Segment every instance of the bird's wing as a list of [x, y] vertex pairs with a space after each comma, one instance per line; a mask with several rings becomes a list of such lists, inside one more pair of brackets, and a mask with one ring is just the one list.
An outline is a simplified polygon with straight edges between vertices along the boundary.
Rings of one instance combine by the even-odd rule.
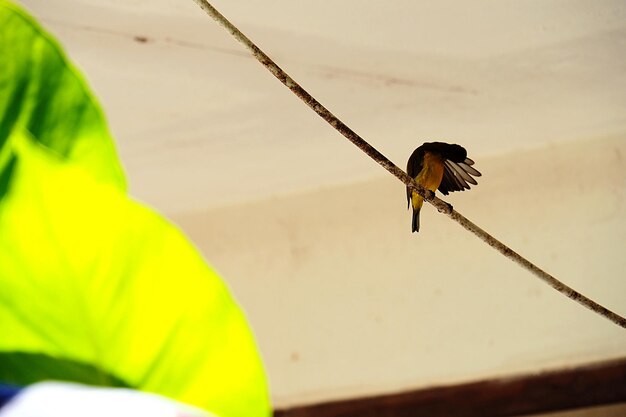
[[[407, 163], [407, 173], [411, 178], [415, 179], [421, 171], [423, 167], [424, 152], [423, 145], [414, 150]], [[411, 205], [411, 191], [407, 186], [406, 191], [408, 207], [409, 209]]]
[[467, 158], [462, 162], [454, 162], [448, 159], [444, 160], [444, 171], [442, 180], [440, 185], [438, 188], [442, 194], [446, 195], [450, 192], [459, 191], [463, 191], [466, 189], [470, 189], [470, 184], [477, 185], [477, 183], [473, 176], [481, 176], [481, 173], [472, 167], [474, 163], [471, 159]]

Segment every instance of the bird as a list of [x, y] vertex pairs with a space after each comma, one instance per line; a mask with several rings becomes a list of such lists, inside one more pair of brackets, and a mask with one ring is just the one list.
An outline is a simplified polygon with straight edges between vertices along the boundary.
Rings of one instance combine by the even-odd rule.
[[[483, 175], [473, 167], [474, 161], [467, 157], [467, 150], [458, 144], [450, 144], [442, 142], [426, 142], [414, 150], [408, 160], [406, 173], [424, 188], [434, 193], [437, 189], [446, 196], [449, 192], [470, 190], [470, 184], [477, 185], [477, 181], [473, 178]], [[413, 206], [412, 232], [419, 232], [420, 224], [419, 216], [424, 198], [407, 187], [406, 191], [408, 207]]]

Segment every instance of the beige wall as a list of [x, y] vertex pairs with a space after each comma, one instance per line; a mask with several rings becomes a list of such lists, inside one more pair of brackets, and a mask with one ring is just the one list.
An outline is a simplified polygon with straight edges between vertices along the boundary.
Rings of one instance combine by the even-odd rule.
[[[277, 406], [360, 395], [560, 367], [626, 356], [626, 331], [569, 300], [500, 255], [429, 206], [422, 210], [422, 231], [412, 235], [403, 186], [392, 177], [383, 175], [374, 180], [182, 215], [174, 218], [227, 280], [249, 316], [264, 355]], [[487, 158], [472, 154], [483, 175], [478, 186], [468, 192], [456, 193], [447, 199], [460, 212], [557, 277], [624, 316], [626, 310], [626, 136], [597, 138]]]

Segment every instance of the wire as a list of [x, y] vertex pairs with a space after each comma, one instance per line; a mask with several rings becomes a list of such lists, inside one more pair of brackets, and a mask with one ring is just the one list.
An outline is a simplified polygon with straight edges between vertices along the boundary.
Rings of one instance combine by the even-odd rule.
[[258, 61], [266, 67], [271, 73], [321, 117], [350, 141], [411, 189], [423, 197], [440, 212], [444, 213], [492, 247], [536, 276], [558, 291], [575, 301], [610, 320], [626, 329], [626, 319], [608, 309], [573, 289], [538, 267], [520, 255], [453, 209], [452, 205], [436, 197], [433, 192], [424, 189], [412, 178], [367, 142], [335, 116], [324, 106], [313, 97], [285, 72], [268, 56], [206, 0], [194, 0], [204, 11], [221, 25], [250, 51]]

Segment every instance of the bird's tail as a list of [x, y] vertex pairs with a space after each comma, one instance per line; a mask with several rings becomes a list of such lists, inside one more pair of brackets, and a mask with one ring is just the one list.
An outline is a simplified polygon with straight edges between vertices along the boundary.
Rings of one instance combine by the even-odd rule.
[[419, 227], [420, 225], [419, 220], [419, 216], [421, 208], [422, 207], [418, 208], [414, 208], [413, 210], [412, 225], [412, 232], [419, 232]]

